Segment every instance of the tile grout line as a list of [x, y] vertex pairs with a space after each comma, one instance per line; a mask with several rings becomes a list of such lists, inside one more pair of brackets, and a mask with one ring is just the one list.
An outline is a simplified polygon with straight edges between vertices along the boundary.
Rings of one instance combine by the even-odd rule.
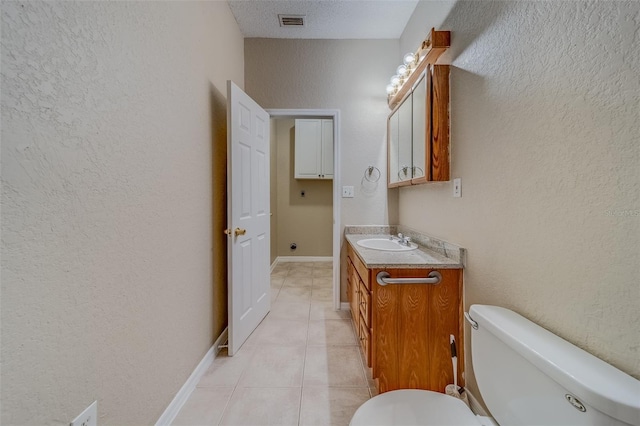
[[[252, 353], [249, 360], [244, 367], [240, 375], [233, 388], [233, 390], [229, 398], [226, 403], [221, 415], [220, 420], [219, 418], [218, 425], [220, 426], [229, 406], [230, 403], [237, 390], [239, 385], [247, 370], [250, 365], [252, 360], [255, 353]], [[252, 352], [256, 351], [252, 348]]]
[[[306, 362], [306, 357], [308, 344], [309, 332], [309, 324], [311, 300], [311, 294], [310, 296], [309, 305], [309, 309], [307, 313], [307, 317], [306, 319], [307, 325], [307, 329], [305, 339], [304, 351], [303, 358], [301, 379], [300, 388], [300, 395], [298, 409], [298, 426], [299, 426], [301, 422], [302, 408], [303, 395], [304, 381], [304, 374]], [[285, 281], [288, 276], [291, 268], [288, 268], [288, 271], [285, 277]], [[283, 288], [284, 286], [284, 279], [283, 281]], [[313, 287], [313, 280], [312, 282], [312, 289]]]
[[[357, 339], [357, 333], [355, 333], [356, 339], [356, 342], [358, 349], [359, 358], [361, 367], [361, 371], [363, 375], [370, 398], [374, 397], [372, 396], [371, 390], [369, 381], [367, 371], [368, 366], [366, 366], [364, 353]], [[352, 319], [350, 319], [352, 324], [352, 330], [355, 332], [355, 324]]]
[[[311, 291], [308, 309], [306, 315], [306, 320], [307, 326], [305, 340], [300, 389], [300, 394], [298, 410], [298, 425], [302, 425], [302, 410], [304, 386], [304, 377], [306, 365], [306, 358], [309, 346], [313, 346], [310, 341], [311, 306], [313, 301], [313, 292], [314, 288], [317, 290], [322, 288], [316, 288], [313, 278], [324, 278], [322, 277], [312, 277], [311, 284]], [[236, 395], [244, 378], [246, 375], [256, 354], [256, 348], [253, 348], [249, 360], [244, 367], [238, 379], [233, 387], [233, 390], [222, 411], [218, 424], [221, 425], [225, 416], [228, 412], [232, 398]], [[278, 294], [273, 302], [278, 300], [280, 291], [284, 286], [284, 281], [288, 278], [299, 278], [297, 277], [289, 277], [291, 269], [287, 268], [286, 272], [282, 278], [282, 284], [278, 290]], [[339, 346], [353, 346], [351, 345], [336, 345]], [[323, 322], [327, 321], [327, 318], [323, 318]], [[322, 386], [327, 389], [331, 386]], [[335, 345], [322, 345], [325, 346], [337, 346]]]
[[[303, 359], [302, 372], [300, 391], [300, 400], [298, 412], [298, 426], [300, 426], [302, 422], [302, 410], [304, 387], [304, 377], [305, 373], [306, 361], [307, 352], [309, 344], [309, 330], [310, 324], [311, 302], [310, 298], [308, 313], [307, 311], [307, 334], [305, 343], [305, 347]], [[311, 287], [313, 293], [313, 280], [312, 278]]]
[[[304, 381], [306, 364], [306, 357], [309, 352], [309, 347], [314, 346], [315, 341], [310, 341], [310, 327], [313, 298], [313, 290], [322, 290], [326, 288], [319, 283], [325, 279], [325, 277], [314, 277], [312, 272], [310, 291], [311, 289], [311, 293], [306, 314], [306, 332], [302, 368], [298, 413], [298, 425], [303, 424], [302, 413], [302, 407], [304, 400], [303, 396], [305, 387]], [[253, 386], [240, 385], [244, 380], [248, 373], [259, 351], [259, 345], [245, 346], [238, 350], [248, 353], [248, 360], [242, 368], [238, 378], [232, 386], [227, 386], [232, 390], [225, 402], [221, 411], [217, 424], [222, 425], [225, 417], [229, 415], [230, 411], [231, 403], [234, 397], [239, 397], [238, 392], [244, 388], [257, 388]], [[283, 275], [276, 277], [282, 280], [279, 288], [275, 289], [278, 293], [272, 304], [279, 299], [279, 293], [284, 286], [284, 282], [288, 277], [294, 282], [305, 277], [289, 277], [292, 270], [289, 266], [286, 270], [276, 272]], [[346, 318], [318, 318], [318, 322], [333, 322], [333, 320], [343, 320]], [[348, 344], [331, 345], [326, 343], [319, 346], [353, 346]], [[333, 386], [337, 388], [359, 388], [356, 386]], [[321, 388], [329, 389], [332, 386], [326, 385]], [[214, 385], [211, 389], [217, 388]], [[283, 388], [282, 385], [277, 388]], [[285, 386], [284, 388], [289, 388], [289, 386]], [[271, 287], [270, 291], [274, 291]]]
[[[220, 426], [229, 407], [231, 400], [236, 393], [241, 382], [251, 364], [252, 359], [255, 355], [255, 348], [254, 348], [251, 355], [249, 360], [244, 367], [239, 377], [234, 386], [231, 394], [225, 405], [220, 418], [218, 422], [218, 426]], [[289, 270], [287, 268], [287, 272], [283, 279], [284, 280], [288, 274]], [[271, 279], [271, 273], [270, 275], [270, 281]], [[278, 295], [280, 290], [278, 289]], [[247, 347], [244, 348], [247, 349]]]

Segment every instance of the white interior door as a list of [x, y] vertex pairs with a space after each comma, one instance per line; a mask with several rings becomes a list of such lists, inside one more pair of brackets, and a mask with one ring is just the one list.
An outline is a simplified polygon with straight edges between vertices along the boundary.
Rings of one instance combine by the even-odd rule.
[[227, 82], [228, 140], [227, 202], [228, 214], [228, 327], [229, 331], [228, 354], [233, 356], [270, 310], [270, 234], [269, 133], [269, 114], [232, 82]]

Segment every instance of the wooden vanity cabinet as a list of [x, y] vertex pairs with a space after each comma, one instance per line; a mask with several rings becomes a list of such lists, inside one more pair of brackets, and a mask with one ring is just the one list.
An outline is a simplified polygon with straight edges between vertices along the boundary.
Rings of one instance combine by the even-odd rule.
[[[372, 340], [372, 354], [373, 376], [378, 379], [378, 389], [380, 393], [392, 390], [405, 388], [422, 389], [443, 392], [447, 384], [453, 383], [453, 374], [451, 362], [450, 335], [455, 335], [457, 349], [459, 384], [463, 386], [462, 374], [464, 367], [464, 351], [462, 309], [462, 270], [438, 269], [442, 276], [441, 284], [434, 285], [425, 284], [374, 286], [372, 306], [372, 327], [375, 331]], [[394, 278], [410, 278], [425, 277], [434, 269], [372, 269], [371, 274], [375, 277], [379, 271], [386, 271]]]
[[380, 285], [376, 282], [376, 275], [382, 271], [388, 272], [392, 278], [409, 278], [426, 277], [433, 269], [367, 269], [350, 244], [348, 250], [348, 294], [352, 315], [359, 340], [380, 393], [398, 389], [424, 389], [443, 392], [447, 384], [453, 383], [453, 374], [451, 360], [450, 335], [455, 335], [458, 360], [458, 383], [463, 387], [464, 355], [462, 287], [462, 269], [436, 269], [443, 276], [439, 285], [422, 284]]
[[[358, 285], [359, 285], [357, 277], [354, 278], [354, 267], [350, 259], [348, 259], [347, 264], [347, 295], [351, 313], [356, 312], [358, 304]], [[355, 317], [353, 322], [357, 324]]]
[[348, 274], [348, 295], [351, 312], [357, 337], [364, 353], [367, 362], [367, 366], [371, 367], [371, 348], [370, 341], [372, 332], [371, 329], [371, 284], [369, 271], [351, 247], [352, 246], [348, 246], [348, 262], [347, 266]]

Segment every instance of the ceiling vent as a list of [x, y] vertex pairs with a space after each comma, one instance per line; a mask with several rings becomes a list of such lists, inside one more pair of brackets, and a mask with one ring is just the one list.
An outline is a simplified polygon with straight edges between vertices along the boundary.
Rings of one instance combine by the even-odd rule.
[[289, 15], [279, 14], [278, 16], [281, 28], [282, 27], [294, 26], [301, 27], [305, 26], [305, 19], [306, 15]]

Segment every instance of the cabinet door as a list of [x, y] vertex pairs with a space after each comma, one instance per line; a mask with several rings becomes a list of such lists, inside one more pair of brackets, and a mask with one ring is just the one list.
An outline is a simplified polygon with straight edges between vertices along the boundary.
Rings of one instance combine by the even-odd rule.
[[295, 179], [318, 179], [321, 175], [321, 150], [322, 124], [320, 119], [295, 119]]
[[361, 317], [359, 322], [358, 329], [358, 335], [359, 341], [365, 356], [367, 366], [371, 366], [371, 348], [370, 344], [371, 340], [371, 332], [369, 328], [364, 321], [365, 320]]
[[323, 179], [333, 179], [334, 169], [334, 137], [334, 125], [332, 119], [322, 119], [321, 146], [321, 175]]
[[360, 281], [356, 271], [350, 261], [349, 264], [351, 266], [350, 271], [349, 280], [350, 278], [349, 300], [350, 308], [353, 320], [357, 323], [358, 318], [359, 314], [359, 291]]
[[431, 180], [436, 181], [448, 181], [450, 178], [450, 164], [449, 153], [450, 149], [449, 128], [449, 85], [450, 65], [433, 65], [432, 90], [431, 150], [430, 156], [431, 164]]
[[358, 306], [362, 319], [369, 328], [371, 325], [371, 318], [370, 311], [371, 297], [369, 292], [362, 281], [360, 281], [359, 294], [358, 293], [359, 298], [359, 302]]
[[[457, 270], [439, 270], [442, 276], [441, 284], [434, 285], [419, 284], [379, 286], [375, 284], [372, 301], [372, 340], [374, 377], [378, 378], [379, 393], [404, 388], [422, 389], [443, 392], [446, 385], [453, 382], [449, 337], [452, 333], [456, 338], [458, 353], [458, 383], [463, 384], [462, 375], [464, 368], [464, 342], [462, 337], [461, 308], [461, 272]], [[387, 270], [393, 278], [425, 277], [431, 270], [407, 269], [405, 270]], [[380, 270], [373, 270], [375, 275]]]
[[351, 306], [353, 297], [352, 290], [352, 268], [353, 268], [349, 259], [348, 257], [347, 259], [347, 266], [346, 270], [347, 276], [347, 296], [349, 304], [349, 306]]

